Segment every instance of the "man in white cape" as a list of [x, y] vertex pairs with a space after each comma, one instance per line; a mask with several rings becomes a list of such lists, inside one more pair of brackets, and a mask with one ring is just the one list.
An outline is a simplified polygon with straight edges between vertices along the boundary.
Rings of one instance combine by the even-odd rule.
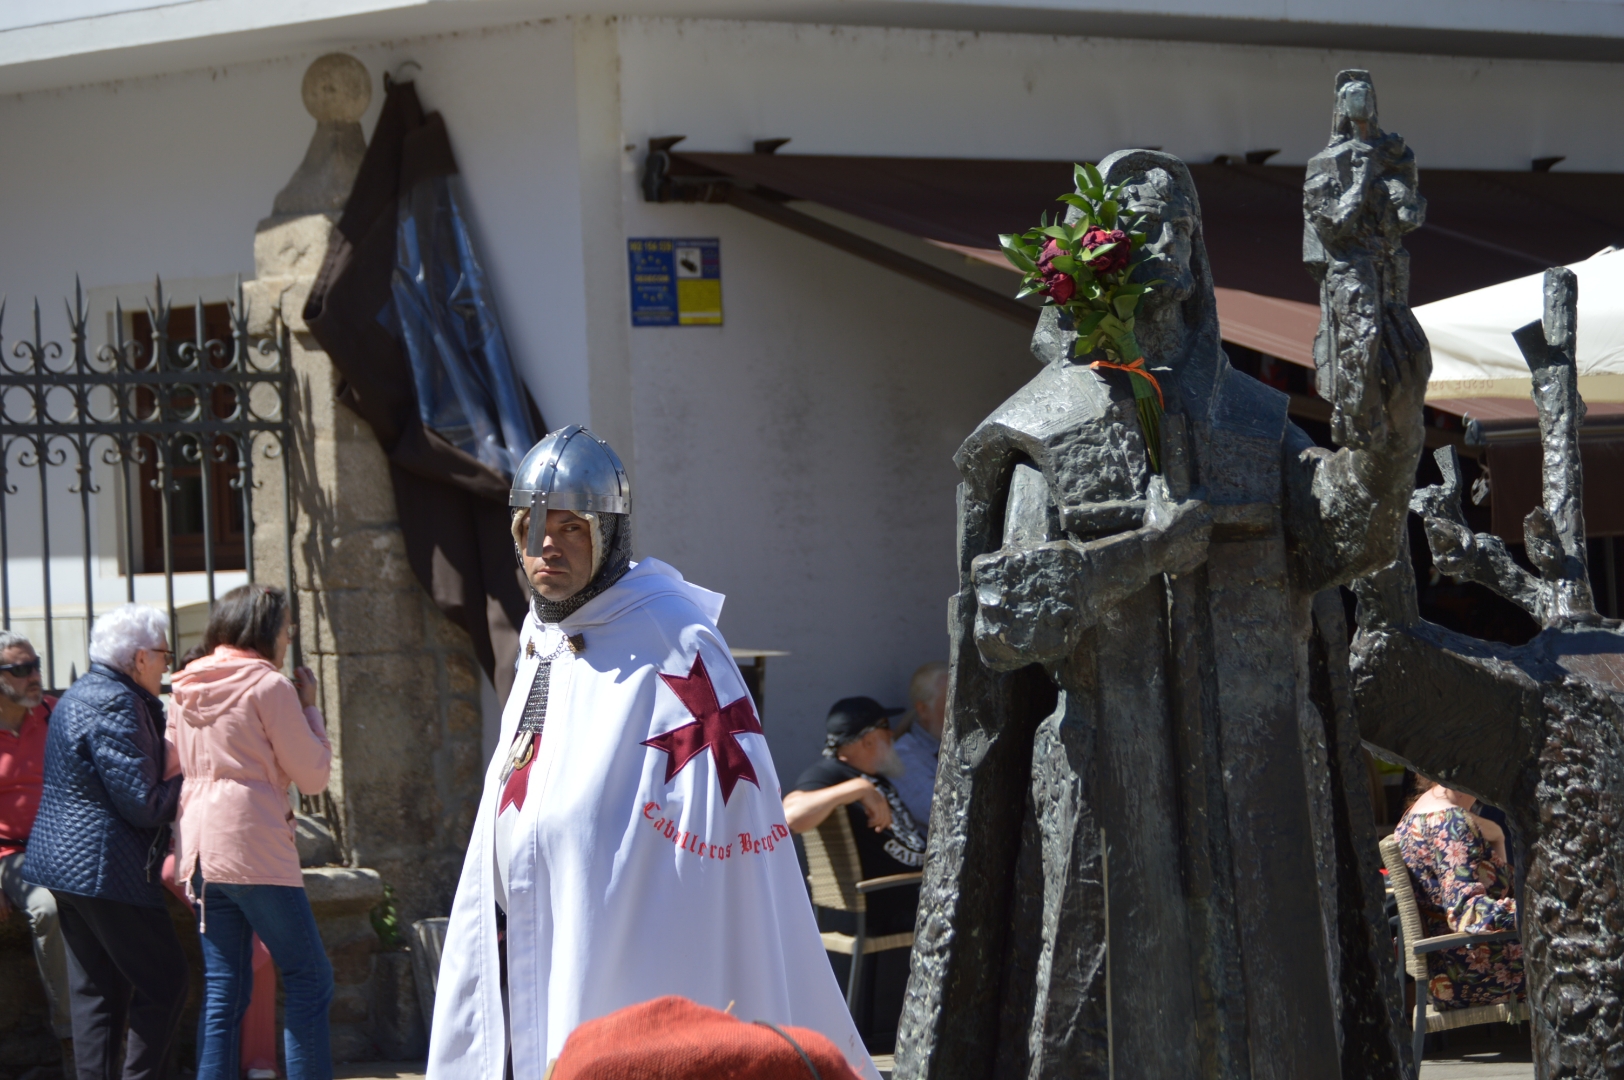
[[454, 902], [438, 977], [428, 1068], [429, 1080], [502, 1080], [510, 1055], [514, 1080], [541, 1080], [576, 1025], [634, 1003], [673, 993], [741, 1017], [818, 1030], [840, 1048], [857, 1073], [878, 1080], [827, 961], [784, 818], [778, 780], [745, 684], [716, 625], [723, 599], [653, 558], [630, 562], [628, 485], [614, 450], [584, 429], [572, 425], [541, 440], [521, 463], [513, 488], [515, 536], [535, 596], [521, 635], [519, 663]]

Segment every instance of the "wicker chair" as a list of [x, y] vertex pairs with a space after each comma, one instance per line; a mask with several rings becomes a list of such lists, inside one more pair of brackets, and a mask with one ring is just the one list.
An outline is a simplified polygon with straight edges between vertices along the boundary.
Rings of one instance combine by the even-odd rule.
[[851, 963], [846, 994], [848, 1007], [855, 1017], [864, 957], [870, 954], [913, 946], [913, 931], [870, 937], [866, 933], [866, 897], [871, 893], [917, 883], [923, 878], [920, 871], [863, 880], [857, 848], [846, 807], [838, 807], [817, 827], [801, 834], [807, 858], [812, 901], [815, 906], [853, 913], [856, 921], [856, 935], [825, 931], [820, 934], [827, 951], [851, 956]]
[[1432, 1005], [1428, 991], [1429, 976], [1426, 957], [1428, 953], [1482, 943], [1517, 941], [1516, 932], [1459, 933], [1424, 938], [1421, 917], [1412, 879], [1396, 840], [1389, 836], [1380, 839], [1379, 845], [1400, 917], [1405, 969], [1415, 982], [1415, 1012], [1413, 1020], [1413, 1055], [1418, 1069], [1423, 1056], [1426, 1033], [1496, 1022], [1518, 1023], [1528, 1019], [1531, 1012], [1526, 1001], [1441, 1010]]

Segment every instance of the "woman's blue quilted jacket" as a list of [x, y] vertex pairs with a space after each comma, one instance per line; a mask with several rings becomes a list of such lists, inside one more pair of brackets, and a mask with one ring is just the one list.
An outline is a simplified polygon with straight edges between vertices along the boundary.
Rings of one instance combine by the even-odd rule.
[[108, 899], [146, 907], [164, 907], [160, 868], [167, 851], [168, 825], [175, 817], [183, 778], [162, 779], [165, 770], [164, 713], [161, 702], [120, 671], [94, 663], [61, 698], [52, 716], [46, 744], [43, 798], [29, 841], [23, 875], [26, 880], [59, 892]]

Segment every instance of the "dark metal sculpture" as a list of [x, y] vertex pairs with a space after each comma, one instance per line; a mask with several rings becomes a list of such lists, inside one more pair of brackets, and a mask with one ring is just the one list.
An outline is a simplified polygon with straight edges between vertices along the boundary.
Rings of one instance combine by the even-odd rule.
[[1594, 611], [1586, 566], [1578, 431], [1585, 409], [1576, 389], [1575, 344], [1576, 276], [1566, 269], [1552, 269], [1545, 276], [1544, 318], [1513, 335], [1531, 367], [1543, 449], [1543, 503], [1524, 520], [1525, 542], [1538, 576], [1521, 569], [1498, 537], [1472, 533], [1461, 511], [1459, 469], [1452, 447], [1437, 453], [1445, 483], [1417, 492], [1412, 505], [1421, 516], [1438, 570], [1486, 585], [1529, 611], [1545, 628], [1530, 643], [1516, 648], [1487, 643], [1420, 620], [1407, 556], [1358, 585], [1360, 626], [1352, 656], [1353, 683], [1363, 738], [1406, 766], [1504, 808], [1510, 818], [1527, 989], [1532, 1008], [1536, 1077], [1614, 1080], [1624, 1075], [1624, 811], [1624, 633]]
[[[1305, 191], [1305, 261], [1321, 288], [1322, 323], [1314, 345], [1319, 396], [1333, 403], [1332, 438], [1338, 445], [1362, 448], [1381, 436], [1385, 418], [1380, 397], [1381, 373], [1394, 354], [1411, 350], [1424, 339], [1407, 306], [1409, 279], [1408, 254], [1400, 245], [1401, 236], [1421, 225], [1426, 203], [1419, 195], [1414, 157], [1400, 136], [1380, 130], [1374, 93], [1368, 72], [1350, 69], [1339, 74], [1330, 145], [1309, 161]], [[1391, 312], [1393, 324], [1382, 317]]]
[[[1420, 222], [1412, 163], [1395, 136], [1384, 136], [1379, 159], [1338, 180], [1333, 262], [1357, 248], [1383, 284], [1374, 303], [1327, 305], [1335, 356], [1364, 350], [1364, 374], [1334, 381], [1338, 405], [1364, 425], [1363, 446], [1328, 453], [1288, 422], [1286, 397], [1231, 369], [1222, 349], [1196, 193], [1183, 162], [1162, 152], [1119, 151], [1099, 166], [1152, 221], [1144, 277], [1164, 280], [1143, 306], [1136, 331], [1166, 394], [1163, 475], [1151, 474], [1127, 376], [1091, 371], [1058, 311], [1045, 312], [1032, 343], [1044, 370], [979, 426], [958, 452], [960, 589], [951, 602], [952, 678], [909, 990], [900, 1029], [898, 1077], [1214, 1077], [1261, 1080], [1405, 1075], [1391, 938], [1381, 917], [1374, 829], [1348, 696], [1344, 613], [1333, 587], [1390, 562], [1398, 548], [1423, 437], [1422, 400], [1431, 358], [1405, 304], [1397, 235]], [[1338, 85], [1358, 82], [1375, 115], [1368, 77], [1351, 72]]]

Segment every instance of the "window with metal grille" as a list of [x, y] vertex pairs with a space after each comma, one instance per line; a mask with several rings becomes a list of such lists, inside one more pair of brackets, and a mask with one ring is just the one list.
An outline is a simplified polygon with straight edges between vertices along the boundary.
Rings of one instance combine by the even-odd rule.
[[[203, 499], [204, 465], [175, 456], [170, 507], [170, 550], [174, 573], [205, 570], [205, 503], [212, 518], [215, 570], [240, 570], [245, 568], [244, 522], [242, 494], [233, 487], [239, 475], [234, 453], [227, 453], [222, 438], [219, 457], [209, 465], [210, 499]], [[149, 445], [139, 468], [141, 539], [139, 572], [156, 573], [164, 571], [164, 520], [156, 448]], [[171, 341], [223, 342], [219, 356], [208, 351], [209, 362], [218, 369], [228, 366], [233, 331], [228, 303], [204, 304], [202, 334], [199, 339], [195, 308], [178, 306], [171, 312], [168, 335]], [[139, 364], [150, 363], [153, 324], [145, 311], [130, 315], [130, 335], [141, 347]], [[209, 406], [216, 417], [227, 418], [236, 407], [236, 392], [222, 385], [213, 389]], [[138, 407], [143, 413], [153, 408], [152, 391], [138, 390]], [[187, 409], [193, 405], [190, 400], [170, 402], [173, 407]]]

